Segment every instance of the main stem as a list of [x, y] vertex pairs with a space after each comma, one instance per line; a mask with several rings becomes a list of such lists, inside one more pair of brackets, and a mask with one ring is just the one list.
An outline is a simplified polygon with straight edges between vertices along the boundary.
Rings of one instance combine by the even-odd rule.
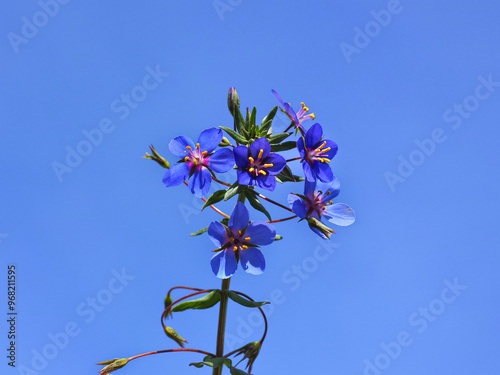
[[[221, 286], [222, 293], [220, 302], [220, 306], [218, 328], [217, 338], [216, 355], [218, 357], [223, 357], [224, 345], [225, 333], [226, 319], [227, 313], [228, 299], [227, 294], [223, 293], [226, 291], [229, 290], [230, 278], [222, 279], [222, 288]], [[213, 375], [222, 375], [222, 366], [213, 369]]]

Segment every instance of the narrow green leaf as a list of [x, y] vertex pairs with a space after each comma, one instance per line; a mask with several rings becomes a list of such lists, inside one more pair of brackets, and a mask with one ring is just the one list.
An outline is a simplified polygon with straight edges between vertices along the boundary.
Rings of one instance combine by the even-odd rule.
[[272, 122], [278, 110], [278, 105], [271, 110], [269, 114], [265, 117], [264, 118], [261, 123], [260, 130], [261, 134], [267, 134], [267, 133], [271, 127]]
[[265, 214], [267, 218], [271, 221], [272, 219], [270, 214], [258, 199], [255, 194], [254, 194], [250, 191], [246, 190], [248, 191], [245, 191], [245, 195], [247, 198], [251, 206], [255, 209]]
[[243, 144], [247, 144], [247, 141], [244, 136], [243, 136], [232, 129], [227, 127], [221, 126], [218, 127], [221, 128], [223, 130], [231, 137], [236, 141]]
[[232, 360], [224, 357], [216, 357], [206, 356], [203, 361], [204, 362], [194, 362], [189, 364], [189, 366], [194, 366], [200, 368], [204, 366], [205, 365], [210, 367], [217, 368], [225, 365], [231, 368], [232, 364]]
[[247, 299], [232, 291], [226, 291], [225, 293], [235, 302], [243, 306], [251, 308], [258, 307], [271, 303], [269, 302], [263, 302], [251, 301]]
[[291, 134], [287, 133], [277, 133], [279, 134], [272, 135], [268, 137], [268, 140], [270, 144], [276, 144], [281, 143], [284, 139], [288, 138]]
[[226, 192], [226, 189], [222, 189], [224, 190], [219, 190], [213, 193], [207, 200], [202, 207], [201, 211], [202, 210], [207, 207], [220, 201], [223, 199]]
[[240, 132], [244, 129], [245, 121], [241, 112], [239, 108], [238, 109], [234, 115], [233, 113], [234, 121], [237, 129], [239, 133]]
[[297, 145], [296, 141], [286, 141], [288, 142], [283, 142], [285, 143], [271, 145], [271, 151], [273, 152], [277, 152], [290, 150], [296, 148], [296, 144]]
[[231, 366], [230, 368], [229, 366], [231, 375], [250, 375], [250, 374], [246, 372]]
[[250, 126], [253, 127], [256, 125], [256, 114], [257, 110], [254, 106], [250, 116]]
[[304, 178], [299, 176], [293, 175], [289, 167], [287, 166], [275, 177], [281, 182], [295, 182], [302, 181], [305, 179]]
[[200, 235], [204, 233], [208, 230], [208, 226], [206, 227], [201, 229], [197, 231], [190, 234], [189, 236], [196, 236]]
[[225, 194], [224, 196], [224, 200], [226, 201], [228, 200], [234, 196], [246, 190], [246, 186], [240, 185], [239, 186], [238, 181], [236, 181], [231, 187], [227, 189]]
[[188, 309], [206, 309], [212, 307], [220, 301], [220, 290], [214, 290], [200, 298], [180, 303], [172, 308], [172, 312], [177, 312], [184, 311]]

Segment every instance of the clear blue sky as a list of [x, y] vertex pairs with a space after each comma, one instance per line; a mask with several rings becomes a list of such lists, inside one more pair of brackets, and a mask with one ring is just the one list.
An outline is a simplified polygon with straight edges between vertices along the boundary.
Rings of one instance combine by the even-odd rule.
[[[168, 158], [168, 141], [181, 134], [195, 139], [204, 128], [232, 124], [225, 102], [228, 88], [235, 85], [244, 107], [257, 105], [259, 120], [276, 104], [271, 88], [295, 105], [304, 100], [339, 148], [332, 166], [343, 187], [336, 201], [350, 204], [358, 214], [355, 225], [339, 229], [330, 242], [320, 242], [304, 223], [289, 222], [276, 227], [285, 240], [262, 249], [268, 265], [264, 274], [257, 277], [237, 271], [231, 286], [261, 300], [271, 300], [269, 336], [254, 367], [254, 374], [490, 374], [497, 368], [498, 343], [499, 257], [498, 140], [500, 136], [499, 2], [402, 1], [218, 1], [218, 12], [212, 1], [182, 2], [149, 1], [131, 4], [119, 2], [43, 0], [5, 3], [0, 14], [0, 175], [1, 197], [0, 248], [1, 374], [97, 374], [96, 362], [175, 346], [161, 331], [160, 320], [164, 295], [171, 286], [220, 287], [209, 266], [213, 245], [207, 236], [191, 238], [187, 235], [216, 219], [216, 212], [199, 212], [200, 203], [183, 186], [167, 189], [162, 184], [163, 169], [142, 158], [151, 143]], [[195, 347], [214, 351], [217, 310], [180, 312], [171, 324]], [[201, 358], [195, 354], [170, 354], [135, 360], [119, 373], [211, 373], [186, 365]], [[229, 347], [259, 339], [263, 326], [250, 309], [229, 306]], [[7, 367], [7, 265], [17, 266], [17, 370]], [[291, 186], [283, 185], [272, 196], [284, 203]], [[261, 214], [251, 211], [252, 218], [263, 219]], [[283, 127], [283, 115], [274, 124]], [[94, 145], [83, 141], [93, 136]]]

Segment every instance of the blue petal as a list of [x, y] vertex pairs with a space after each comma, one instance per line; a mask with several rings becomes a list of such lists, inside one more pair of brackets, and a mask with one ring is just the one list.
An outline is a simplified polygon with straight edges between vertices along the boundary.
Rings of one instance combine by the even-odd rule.
[[235, 272], [237, 268], [237, 263], [235, 255], [231, 248], [227, 250], [221, 251], [217, 253], [212, 257], [211, 262], [211, 266], [214, 273], [218, 278], [225, 279], [231, 277]]
[[256, 161], [258, 158], [259, 153], [260, 155], [260, 151], [262, 148], [263, 152], [261, 159], [262, 159], [266, 158], [269, 154], [271, 149], [270, 145], [268, 141], [265, 137], [262, 137], [253, 142], [250, 146], [250, 151], [252, 156]]
[[260, 188], [265, 189], [273, 192], [276, 186], [276, 178], [272, 175], [268, 174], [266, 175], [259, 175], [256, 179], [257, 184]]
[[245, 250], [240, 250], [240, 261], [243, 268], [246, 272], [254, 275], [258, 275], [262, 274], [265, 269], [265, 259], [261, 251], [256, 248], [251, 247]]
[[221, 129], [219, 129], [215, 128], [210, 128], [202, 131], [198, 139], [198, 143], [200, 144], [200, 149], [203, 151], [207, 151], [210, 153], [219, 145], [223, 137], [223, 133]]
[[185, 158], [183, 157], [187, 156], [186, 150], [186, 146], [190, 146], [193, 149], [195, 149], [195, 145], [193, 141], [188, 137], [182, 136], [178, 136], [180, 137], [177, 137], [169, 143], [169, 148], [171, 153], [180, 158]]
[[325, 140], [326, 142], [325, 148], [330, 147], [331, 149], [325, 153], [326, 157], [331, 160], [336, 154], [338, 150], [338, 145], [333, 141], [329, 140]]
[[234, 152], [230, 149], [225, 148], [217, 150], [214, 154], [209, 157], [208, 165], [210, 169], [216, 172], [221, 173], [227, 172], [229, 170], [234, 166], [235, 162], [233, 153]]
[[316, 187], [316, 180], [312, 181], [310, 181], [306, 179], [304, 189], [304, 195], [308, 197], [312, 197]]
[[307, 161], [302, 161], [302, 165], [305, 179], [308, 181], [312, 182], [316, 180], [316, 176], [311, 167]]
[[189, 187], [191, 192], [198, 198], [204, 197], [208, 192], [210, 188], [211, 184], [212, 177], [210, 173], [206, 167], [196, 168], [196, 170], [189, 181]]
[[248, 148], [245, 146], [238, 146], [233, 149], [233, 152], [236, 165], [241, 168], [245, 168], [249, 165], [248, 152]]
[[226, 229], [222, 223], [215, 221], [210, 223], [207, 233], [212, 241], [218, 248], [221, 247], [228, 242], [228, 235]]
[[176, 186], [183, 182], [188, 176], [190, 171], [190, 168], [188, 164], [183, 162], [178, 164], [173, 165], [170, 169], [167, 170], [163, 178], [163, 182], [166, 187]]
[[275, 239], [276, 233], [276, 229], [271, 225], [265, 222], [261, 221], [255, 221], [250, 223], [245, 233], [245, 236], [250, 237], [249, 243], [256, 245], [268, 245], [272, 243]]
[[290, 105], [286, 103], [284, 103], [284, 107], [285, 111], [288, 115], [295, 123], [297, 125], [299, 125], [299, 121], [297, 117], [296, 113]]
[[355, 220], [355, 214], [351, 207], [346, 204], [342, 203], [337, 203], [332, 205], [327, 206], [325, 211], [323, 215], [328, 219], [328, 221], [336, 225], [343, 226], [347, 226], [352, 224]]
[[326, 183], [332, 181], [334, 177], [333, 173], [329, 164], [317, 161], [313, 163], [313, 170], [319, 180]]
[[301, 157], [304, 158], [306, 154], [306, 150], [305, 148], [304, 141], [303, 137], [300, 137], [297, 141], [297, 148]]
[[[326, 201], [332, 200], [334, 198], [339, 195], [340, 189], [340, 183], [338, 179], [334, 176], [333, 180], [329, 183], [325, 184], [321, 184], [318, 188], [320, 190], [324, 193], [324, 198], [322, 198]], [[329, 190], [330, 194], [327, 194]]]
[[241, 202], [237, 202], [235, 207], [230, 217], [229, 221], [228, 226], [231, 230], [234, 233], [245, 228], [248, 224], [249, 220], [249, 212], [245, 205]]
[[286, 161], [282, 156], [275, 153], [271, 153], [266, 159], [263, 163], [264, 164], [273, 164], [273, 166], [271, 167], [266, 168], [265, 170], [269, 172], [270, 175], [276, 175], [280, 173], [284, 168], [286, 165]]
[[305, 139], [305, 143], [308, 148], [314, 148], [321, 139], [323, 135], [323, 131], [321, 126], [319, 123], [315, 123], [317, 124], [312, 125], [310, 129], [306, 132]]
[[252, 177], [250, 173], [248, 171], [244, 170], [237, 170], [237, 174], [238, 182], [240, 185], [245, 185], [254, 186], [256, 181]]
[[307, 214], [307, 206], [305, 201], [301, 198], [295, 195], [289, 193], [288, 198], [288, 202], [293, 212], [298, 215], [298, 217], [302, 219], [306, 218]]
[[273, 94], [282, 106], [284, 106], [284, 102], [283, 101], [277, 92], [273, 89], [271, 90]]

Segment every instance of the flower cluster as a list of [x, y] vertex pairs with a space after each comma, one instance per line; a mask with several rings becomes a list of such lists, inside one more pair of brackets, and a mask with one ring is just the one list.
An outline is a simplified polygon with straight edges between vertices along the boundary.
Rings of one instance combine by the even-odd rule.
[[[321, 221], [323, 217], [330, 223], [341, 226], [351, 225], [355, 219], [354, 211], [347, 204], [331, 202], [339, 193], [340, 185], [331, 168], [331, 163], [339, 148], [335, 142], [325, 137], [322, 127], [318, 122], [306, 129], [306, 121], [316, 119], [303, 102], [298, 112], [294, 110], [291, 104], [284, 101], [276, 91], [272, 90], [280, 105], [280, 109], [292, 121], [286, 132], [274, 134], [271, 126], [278, 109], [274, 108], [262, 121], [260, 125], [256, 124], [256, 109], [248, 111], [245, 119], [240, 111], [240, 100], [235, 89], [231, 87], [228, 97], [228, 107], [234, 119], [233, 127], [210, 128], [202, 131], [196, 144], [187, 136], [179, 136], [169, 143], [171, 153], [181, 159], [172, 166], [152, 148], [154, 155], [146, 155], [168, 169], [162, 181], [166, 187], [176, 186], [184, 182], [195, 196], [205, 200], [205, 206], [210, 206], [227, 218], [212, 223], [199, 233], [206, 232], [217, 247], [211, 261], [212, 272], [221, 279], [230, 278], [236, 272], [238, 262], [246, 272], [257, 275], [265, 270], [265, 259], [258, 246], [271, 244], [277, 238], [275, 228], [270, 224], [290, 219], [272, 220], [262, 201], [273, 203], [294, 213], [298, 219], [307, 221], [312, 231], [324, 239], [329, 238], [334, 231]], [[288, 207], [263, 196], [256, 189], [261, 189], [273, 192], [277, 183], [304, 182], [303, 194], [291, 191], [288, 197]], [[213, 205], [223, 200], [227, 200], [234, 196], [240, 197], [230, 216], [225, 214]], [[247, 200], [252, 207], [268, 216], [269, 222], [250, 221], [249, 212], [245, 204]], [[225, 173], [236, 169], [237, 180], [232, 184], [227, 184], [219, 180], [216, 173]], [[287, 160], [279, 152], [296, 149], [297, 157]], [[301, 164], [303, 176], [294, 175], [292, 170], [294, 160]], [[207, 197], [213, 181], [226, 186]], [[235, 141], [236, 146], [223, 136], [223, 130]], [[295, 133], [297, 139], [291, 142], [286, 140]]]

